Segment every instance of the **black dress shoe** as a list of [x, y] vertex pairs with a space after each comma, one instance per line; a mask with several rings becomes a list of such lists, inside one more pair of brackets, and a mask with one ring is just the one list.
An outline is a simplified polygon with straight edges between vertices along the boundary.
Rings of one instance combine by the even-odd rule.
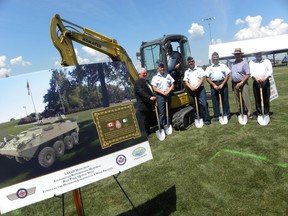
[[205, 125], [210, 125], [212, 123], [209, 121], [205, 121]]

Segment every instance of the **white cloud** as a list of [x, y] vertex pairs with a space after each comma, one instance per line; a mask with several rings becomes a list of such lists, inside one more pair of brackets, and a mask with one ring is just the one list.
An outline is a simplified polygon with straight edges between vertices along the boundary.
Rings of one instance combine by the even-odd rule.
[[[245, 19], [245, 23], [247, 27], [242, 29], [235, 34], [234, 36], [235, 40], [242, 40], [255, 38], [271, 36], [274, 36], [288, 33], [288, 23], [285, 23], [283, 19], [281, 19], [277, 18], [269, 22], [269, 24], [265, 26], [261, 26], [262, 21], [262, 17], [260, 16], [250, 17], [252, 16], [247, 16]], [[237, 19], [236, 22], [237, 24]]]
[[10, 63], [13, 65], [18, 65], [26, 67], [24, 66], [28, 66], [33, 65], [29, 62], [28, 61], [24, 61], [22, 56], [20, 56], [16, 58], [10, 60]]
[[283, 19], [278, 19], [278, 18], [271, 21], [270, 22], [267, 26], [261, 27], [261, 32], [265, 32], [267, 36], [271, 36], [284, 34], [288, 33], [288, 23], [285, 23]]
[[61, 67], [61, 62], [58, 60], [57, 59], [54, 63], [54, 66], [58, 68], [59, 67]]
[[245, 23], [244, 20], [243, 20], [239, 18], [235, 21], [235, 25], [240, 25]]
[[0, 66], [0, 78], [9, 77], [10, 75], [11, 69], [7, 68], [1, 68]]
[[91, 62], [90, 60], [86, 58], [82, 58], [79, 54], [79, 52], [77, 48], [75, 48], [75, 51], [78, 63], [81, 64], [87, 64]]
[[204, 27], [196, 23], [192, 23], [190, 28], [188, 30], [189, 35], [190, 33], [190, 37], [193, 41], [194, 40], [198, 39], [203, 38], [204, 34], [205, 34]]
[[0, 67], [6, 67], [6, 56], [0, 56]]
[[94, 59], [97, 63], [101, 62], [105, 62], [109, 61], [109, 56], [106, 55], [100, 52], [88, 47], [84, 46], [83, 48], [82, 46], [82, 50], [86, 52], [89, 55], [94, 58]]
[[252, 16], [247, 16], [245, 19], [245, 20], [247, 23], [249, 28], [252, 29], [258, 29], [260, 26], [262, 21], [262, 17], [260, 16], [250, 17]]
[[10, 75], [11, 69], [7, 67], [6, 62], [6, 56], [0, 56], [0, 78], [8, 77]]
[[[76, 48], [74, 49], [78, 63], [81, 64], [98, 63], [102, 62], [106, 62], [111, 61], [108, 55], [106, 55], [100, 52], [86, 46], [84, 46], [80, 49], [83, 51], [87, 54], [88, 54], [88, 58], [82, 57], [83, 53], [82, 51], [82, 53]], [[60, 67], [61, 65], [61, 61], [60, 63], [59, 59], [55, 59], [57, 60], [54, 60], [54, 66], [56, 67]]]
[[212, 39], [212, 44], [221, 44], [222, 42], [222, 41], [219, 37], [218, 39], [214, 40], [216, 39]]
[[[78, 63], [81, 64], [88, 64], [94, 62], [106, 62], [108, 61], [107, 56], [95, 50], [85, 46], [84, 45], [81, 49], [91, 57], [92, 58], [86, 58], [82, 57], [78, 49], [76, 48], [74, 48], [74, 49]], [[61, 65], [61, 63], [59, 59], [56, 59], [55, 63], [54, 61], [54, 66], [56, 67], [60, 67]]]

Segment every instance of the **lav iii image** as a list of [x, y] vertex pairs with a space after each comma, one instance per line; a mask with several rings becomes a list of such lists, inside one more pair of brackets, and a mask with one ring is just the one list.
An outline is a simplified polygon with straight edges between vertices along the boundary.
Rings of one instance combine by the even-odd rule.
[[15, 157], [16, 161], [20, 163], [26, 162], [34, 158], [38, 158], [39, 164], [43, 167], [50, 167], [54, 163], [56, 159], [64, 155], [65, 151], [72, 149], [74, 145], [79, 145], [79, 128], [77, 122], [75, 118], [68, 119], [63, 115], [58, 115], [60, 116], [48, 118], [40, 120], [35, 126], [30, 128], [26, 131], [21, 132], [19, 135], [15, 136], [9, 141], [5, 140], [0, 143], [0, 154], [11, 158]]

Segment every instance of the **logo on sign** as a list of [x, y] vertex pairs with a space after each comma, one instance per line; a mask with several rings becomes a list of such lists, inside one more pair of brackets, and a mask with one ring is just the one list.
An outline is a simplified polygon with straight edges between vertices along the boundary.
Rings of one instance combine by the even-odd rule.
[[115, 128], [119, 128], [118, 129], [122, 127], [122, 125], [120, 121], [118, 120], [116, 120], [115, 126], [117, 127]]
[[27, 190], [23, 188], [22, 188], [18, 190], [16, 194], [18, 198], [22, 199], [26, 197], [28, 194]]
[[125, 155], [119, 155], [118, 157], [117, 155], [116, 162], [118, 165], [124, 165], [126, 163], [126, 159]]
[[133, 156], [135, 157], [139, 157], [143, 155], [146, 151], [147, 150], [143, 147], [138, 147], [140, 148], [136, 148], [132, 153]]
[[110, 128], [110, 127], [114, 127], [114, 123], [113, 122], [109, 122], [108, 124], [107, 122], [107, 127]]

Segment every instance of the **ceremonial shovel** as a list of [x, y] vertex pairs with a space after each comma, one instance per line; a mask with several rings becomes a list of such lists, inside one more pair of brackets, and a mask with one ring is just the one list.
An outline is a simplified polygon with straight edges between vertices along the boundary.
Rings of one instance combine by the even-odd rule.
[[198, 106], [197, 98], [195, 95], [195, 103], [197, 115], [197, 119], [195, 119], [195, 124], [196, 128], [202, 128], [203, 126], [203, 119], [202, 118], [200, 119], [199, 111]]
[[242, 125], [246, 125], [248, 120], [247, 115], [244, 115], [243, 112], [243, 107], [242, 96], [241, 89], [239, 89], [239, 94], [240, 106], [241, 112], [239, 116], [238, 117], [238, 122]]
[[219, 92], [219, 100], [220, 104], [221, 116], [219, 117], [219, 121], [221, 125], [227, 124], [228, 122], [228, 120], [227, 116], [224, 116], [223, 108], [222, 103], [222, 98], [220, 90]]
[[168, 106], [168, 102], [166, 99], [166, 121], [167, 123], [164, 127], [165, 132], [167, 135], [171, 135], [172, 133], [172, 125], [170, 125], [169, 120], [169, 115]]
[[263, 92], [262, 87], [260, 87], [260, 91], [261, 103], [261, 107], [262, 115], [258, 115], [257, 119], [258, 123], [262, 126], [265, 126], [269, 124], [270, 120], [270, 119], [269, 115], [265, 115], [264, 112], [264, 105], [263, 96]]
[[156, 102], [155, 110], [158, 126], [158, 130], [156, 131], [156, 135], [159, 140], [161, 141], [165, 140], [165, 133], [163, 129], [161, 129], [159, 120], [158, 109], [158, 103]]

